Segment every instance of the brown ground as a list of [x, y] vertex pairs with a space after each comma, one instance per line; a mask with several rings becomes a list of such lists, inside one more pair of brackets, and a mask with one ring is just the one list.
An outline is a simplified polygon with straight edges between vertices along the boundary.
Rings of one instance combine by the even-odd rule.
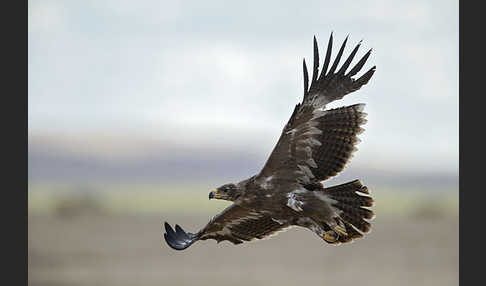
[[208, 216], [183, 217], [174, 215], [146, 216], [97, 216], [63, 218], [48, 216], [29, 216], [29, 285], [101, 285], [105, 286], [144, 285], [294, 285], [358, 285], [362, 286], [399, 285], [441, 285], [458, 285], [458, 216], [436, 217], [377, 217], [373, 222], [373, 231], [365, 238], [351, 244], [336, 246], [328, 245], [308, 230], [295, 228], [270, 239], [234, 246], [227, 242], [202, 241], [183, 251], [174, 251], [166, 245], [162, 235], [162, 224], [165, 219], [172, 224], [179, 223], [187, 230], [194, 231], [208, 221]]

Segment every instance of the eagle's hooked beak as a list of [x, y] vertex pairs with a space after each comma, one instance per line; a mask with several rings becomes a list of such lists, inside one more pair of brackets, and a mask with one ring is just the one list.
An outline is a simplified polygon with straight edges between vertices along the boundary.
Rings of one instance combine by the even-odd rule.
[[224, 195], [220, 194], [217, 189], [214, 190], [209, 193], [209, 199], [223, 199], [224, 197]]

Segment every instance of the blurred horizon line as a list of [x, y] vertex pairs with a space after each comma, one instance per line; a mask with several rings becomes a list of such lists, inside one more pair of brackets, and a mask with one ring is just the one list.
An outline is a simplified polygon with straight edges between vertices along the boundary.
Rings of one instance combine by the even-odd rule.
[[[54, 183], [78, 185], [119, 184], [162, 184], [169, 185], [180, 184], [184, 185], [205, 183], [214, 184], [239, 181], [254, 175], [260, 171], [270, 153], [265, 155], [264, 148], [258, 149], [255, 144], [247, 146], [238, 146], [222, 144], [213, 145], [204, 143], [198, 144], [178, 145], [167, 140], [127, 135], [115, 137], [105, 136], [80, 137], [60, 136], [44, 136], [30, 135], [29, 139], [28, 166], [28, 176], [30, 184], [45, 184]], [[368, 157], [359, 155], [350, 160], [343, 171], [333, 178], [326, 180], [326, 184], [334, 185], [359, 178], [369, 185], [386, 186], [405, 189], [458, 189], [458, 173], [440, 170], [425, 172], [419, 169], [400, 169], [400, 165], [392, 166], [386, 163], [378, 164], [368, 164]]]

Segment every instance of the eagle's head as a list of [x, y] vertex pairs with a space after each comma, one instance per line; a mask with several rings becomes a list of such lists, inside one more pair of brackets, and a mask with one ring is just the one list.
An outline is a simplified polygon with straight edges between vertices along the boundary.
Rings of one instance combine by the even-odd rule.
[[219, 199], [231, 201], [235, 201], [241, 194], [241, 190], [234, 184], [230, 183], [231, 184], [226, 184], [214, 190], [209, 193], [209, 199]]

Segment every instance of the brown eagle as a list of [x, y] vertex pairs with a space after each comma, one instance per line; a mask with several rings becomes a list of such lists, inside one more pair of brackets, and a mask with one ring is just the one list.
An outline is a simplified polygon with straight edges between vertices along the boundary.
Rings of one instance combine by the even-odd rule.
[[371, 226], [368, 221], [374, 217], [374, 213], [369, 208], [374, 204], [367, 188], [358, 180], [331, 187], [324, 187], [321, 182], [339, 173], [357, 149], [355, 145], [360, 141], [356, 136], [365, 130], [361, 126], [366, 123], [366, 113], [363, 112], [364, 104], [360, 104], [325, 110], [327, 104], [359, 89], [369, 81], [375, 71], [376, 65], [358, 78], [353, 78], [362, 68], [370, 55], [371, 49], [346, 73], [362, 42], [360, 41], [339, 69], [337, 69], [345, 47], [348, 37], [343, 42], [334, 61], [329, 69], [333, 39], [331, 32], [321, 74], [319, 76], [319, 57], [317, 41], [314, 36], [314, 52], [313, 73], [310, 86], [305, 58], [303, 62], [304, 94], [302, 102], [297, 104], [276, 145], [260, 173], [240, 182], [226, 184], [209, 193], [209, 199], [231, 200], [233, 204], [211, 219], [207, 225], [196, 233], [186, 233], [179, 225], [175, 225], [175, 231], [166, 221], [164, 237], [169, 246], [177, 250], [184, 250], [198, 240], [215, 239], [218, 243], [227, 240], [235, 244], [256, 239], [261, 239], [293, 226], [299, 226], [311, 230], [328, 243], [336, 245], [349, 242], [361, 237], [370, 231]]

